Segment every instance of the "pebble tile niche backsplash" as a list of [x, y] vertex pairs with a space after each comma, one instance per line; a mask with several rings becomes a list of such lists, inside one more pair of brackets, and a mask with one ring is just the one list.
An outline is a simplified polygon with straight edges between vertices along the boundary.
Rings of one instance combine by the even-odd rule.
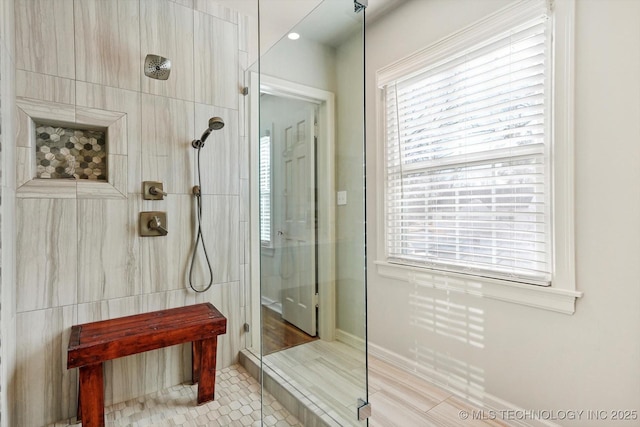
[[59, 127], [54, 127], [50, 125], [36, 123], [36, 178], [68, 179], [72, 178], [107, 181], [106, 132], [99, 130], [75, 129]]

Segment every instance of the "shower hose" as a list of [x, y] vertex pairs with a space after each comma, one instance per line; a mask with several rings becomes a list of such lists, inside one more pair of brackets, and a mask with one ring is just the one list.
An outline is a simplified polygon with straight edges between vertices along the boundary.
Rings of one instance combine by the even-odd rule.
[[[196, 213], [197, 227], [196, 238], [191, 259], [189, 273], [189, 285], [193, 291], [200, 293], [205, 292], [210, 289], [213, 283], [213, 273], [211, 263], [207, 251], [202, 231], [202, 216], [201, 185], [200, 151], [202, 147], [200, 144], [197, 149], [196, 161], [197, 165], [197, 173], [198, 185], [192, 190], [196, 200]], [[208, 284], [204, 289], [199, 289], [194, 286], [193, 277], [194, 266], [197, 255], [199, 245], [201, 245], [209, 272], [210, 279]]]

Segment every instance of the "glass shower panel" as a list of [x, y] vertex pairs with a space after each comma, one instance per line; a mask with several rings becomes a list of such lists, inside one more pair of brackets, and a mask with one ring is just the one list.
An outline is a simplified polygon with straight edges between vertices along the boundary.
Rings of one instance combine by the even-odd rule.
[[[367, 420], [358, 420], [359, 407], [367, 401], [365, 265], [364, 170], [364, 11], [356, 12], [353, 0], [324, 0], [276, 43], [259, 54], [259, 125], [254, 146], [260, 159], [253, 167], [258, 175], [259, 197], [252, 198], [259, 205], [260, 266], [259, 295], [252, 298], [254, 312], [261, 315], [260, 348], [253, 347], [260, 356], [263, 370], [265, 390], [278, 399], [281, 393], [302, 397], [287, 410], [300, 418], [316, 417], [327, 424], [350, 426], [367, 425]], [[261, 8], [268, 7], [268, 2], [262, 1]]]

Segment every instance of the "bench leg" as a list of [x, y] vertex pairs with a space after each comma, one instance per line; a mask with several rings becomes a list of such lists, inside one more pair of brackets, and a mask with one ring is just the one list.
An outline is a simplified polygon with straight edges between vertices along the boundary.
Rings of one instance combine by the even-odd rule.
[[104, 427], [104, 390], [103, 367], [102, 363], [79, 367], [79, 375], [80, 373], [79, 385], [78, 420], [82, 420], [82, 427]]
[[193, 341], [192, 344], [192, 384], [197, 384], [199, 381], [200, 373], [201, 353], [202, 341]]
[[217, 337], [215, 338], [200, 341], [200, 368], [198, 388], [198, 394], [197, 403], [200, 404], [214, 400], [215, 394], [216, 365], [217, 345]]

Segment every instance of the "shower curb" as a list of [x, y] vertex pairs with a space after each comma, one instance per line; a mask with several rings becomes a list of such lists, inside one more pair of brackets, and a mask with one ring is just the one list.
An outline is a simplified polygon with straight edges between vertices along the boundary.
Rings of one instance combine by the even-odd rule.
[[283, 407], [297, 418], [304, 427], [341, 427], [332, 417], [314, 403], [299, 390], [289, 383], [275, 371], [269, 367], [265, 366], [261, 366], [261, 361], [254, 353], [247, 349], [240, 350], [238, 360], [240, 365], [253, 377], [264, 386], [264, 390], [271, 394]]

